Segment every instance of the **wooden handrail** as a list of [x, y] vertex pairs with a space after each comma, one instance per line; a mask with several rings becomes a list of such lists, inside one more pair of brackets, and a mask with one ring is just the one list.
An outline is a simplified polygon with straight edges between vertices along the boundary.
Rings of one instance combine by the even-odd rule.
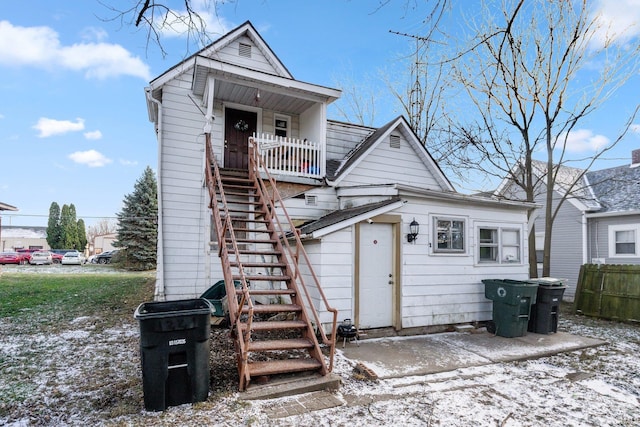
[[[219, 167], [211, 146], [211, 136], [207, 132], [205, 140], [206, 159], [205, 164], [206, 181], [210, 199], [210, 207], [220, 213], [220, 208], [225, 214], [225, 220], [223, 225], [219, 215], [214, 215], [219, 247], [219, 255], [221, 259], [226, 292], [228, 296], [230, 324], [235, 326], [239, 338], [240, 351], [243, 363], [240, 375], [244, 375], [248, 380], [248, 348], [251, 332], [254, 310], [253, 304], [249, 295], [248, 282], [246, 278], [233, 228], [232, 220], [222, 185]], [[235, 284], [228, 256], [229, 252], [227, 247], [226, 236], [228, 230], [232, 249], [238, 263], [242, 292], [240, 302], [236, 296]], [[243, 336], [240, 327], [241, 310], [246, 302], [248, 309], [247, 327]], [[216, 195], [216, 187], [220, 189], [221, 201], [222, 206], [218, 203]]]
[[[295, 273], [291, 280], [297, 291], [302, 290], [308, 305], [312, 312], [322, 339], [323, 343], [330, 348], [330, 361], [328, 370], [332, 371], [334, 362], [335, 344], [338, 311], [330, 305], [323, 291], [318, 278], [313, 269], [298, 233], [285, 207], [276, 185], [275, 179], [271, 176], [258, 151], [257, 142], [254, 137], [249, 137], [249, 151], [250, 173], [262, 172], [271, 185], [272, 197], [263, 199], [268, 202], [270, 210], [273, 214], [272, 220], [277, 224], [278, 228], [282, 233], [281, 237], [290, 259], [295, 261]], [[326, 311], [333, 314], [331, 335], [333, 339], [329, 340], [325, 332], [319, 315], [306, 285], [298, 264], [301, 255], [309, 269], [311, 276], [324, 304]], [[284, 235], [284, 229], [276, 212], [276, 203], [278, 203], [291, 231], [291, 235]], [[261, 192], [266, 196], [267, 190], [263, 180], [258, 175], [257, 180]], [[289, 238], [295, 241], [295, 252], [289, 243]]]

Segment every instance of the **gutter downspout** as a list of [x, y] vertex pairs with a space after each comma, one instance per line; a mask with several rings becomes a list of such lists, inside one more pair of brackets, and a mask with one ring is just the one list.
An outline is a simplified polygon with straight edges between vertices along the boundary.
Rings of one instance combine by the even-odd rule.
[[587, 212], [583, 211], [581, 216], [582, 234], [582, 242], [583, 260], [583, 264], [588, 264], [588, 229], [587, 222], [586, 213]]
[[157, 254], [156, 281], [154, 295], [154, 301], [166, 301], [164, 274], [164, 250], [163, 228], [162, 179], [161, 180], [162, 172], [162, 133], [163, 129], [162, 122], [162, 105], [160, 101], [154, 98], [151, 93], [151, 88], [147, 87], [145, 90], [147, 101], [153, 103], [157, 106], [157, 126], [156, 133], [158, 144], [158, 162], [157, 169], [158, 177], [157, 182], [158, 204], [158, 231]]

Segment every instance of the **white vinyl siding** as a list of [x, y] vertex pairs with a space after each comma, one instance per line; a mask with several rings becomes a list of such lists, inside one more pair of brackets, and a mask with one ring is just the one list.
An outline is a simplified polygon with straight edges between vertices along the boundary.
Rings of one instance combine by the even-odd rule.
[[428, 189], [441, 189], [440, 184], [418, 154], [406, 140], [401, 138], [401, 148], [391, 148], [387, 138], [370, 151], [344, 178], [339, 185], [343, 186], [364, 185], [398, 183]]
[[227, 63], [234, 64], [266, 73], [278, 75], [277, 71], [272, 65], [262, 52], [253, 42], [248, 36], [242, 36], [221, 49], [221, 50], [212, 55], [212, 59], [220, 60]]

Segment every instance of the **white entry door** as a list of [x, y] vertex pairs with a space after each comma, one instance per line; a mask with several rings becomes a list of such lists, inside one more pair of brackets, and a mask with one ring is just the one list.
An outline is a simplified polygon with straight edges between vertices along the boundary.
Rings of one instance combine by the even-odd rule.
[[358, 305], [359, 310], [358, 328], [372, 328], [389, 327], [393, 325], [393, 294], [395, 287], [393, 273], [393, 224], [363, 223], [360, 227], [359, 252], [359, 286]]

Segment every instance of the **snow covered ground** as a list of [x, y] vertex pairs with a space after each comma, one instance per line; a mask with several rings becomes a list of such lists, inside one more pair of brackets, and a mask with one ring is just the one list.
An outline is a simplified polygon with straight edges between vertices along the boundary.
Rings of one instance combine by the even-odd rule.
[[[338, 348], [335, 372], [343, 378], [343, 386], [336, 393], [317, 392], [310, 395], [258, 401], [243, 401], [235, 391], [237, 386], [233, 349], [225, 331], [213, 331], [211, 347], [211, 394], [206, 402], [169, 408], [163, 412], [152, 413], [143, 410], [138, 326], [133, 316], [116, 320], [85, 316], [54, 325], [19, 324], [0, 319], [0, 425], [18, 426], [111, 425], [149, 426], [153, 425], [348, 426], [640, 426], [640, 327], [562, 313], [560, 327], [561, 331], [607, 340], [608, 345], [532, 360], [461, 369], [451, 372], [368, 382], [354, 373], [354, 362], [346, 358]], [[282, 409], [294, 406], [303, 399], [328, 398], [335, 403], [326, 409], [284, 416]], [[88, 272], [84, 265], [79, 271]]]

